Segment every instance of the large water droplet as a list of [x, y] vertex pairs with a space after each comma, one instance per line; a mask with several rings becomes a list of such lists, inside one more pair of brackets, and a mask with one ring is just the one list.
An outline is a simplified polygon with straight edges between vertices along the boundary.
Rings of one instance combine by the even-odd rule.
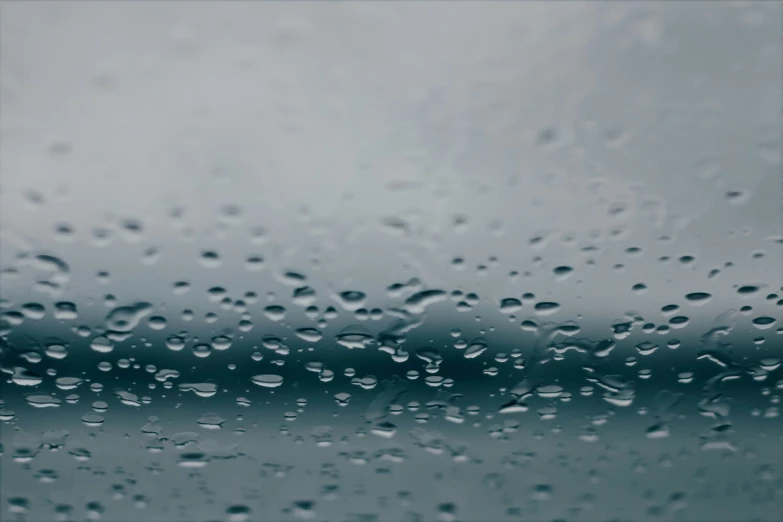
[[281, 386], [283, 383], [283, 377], [278, 375], [272, 374], [263, 374], [259, 375], [252, 376], [252, 382], [257, 385], [268, 388], [273, 388]]
[[359, 325], [352, 325], [343, 329], [336, 337], [337, 343], [349, 349], [363, 349], [374, 341], [374, 336], [365, 329]]
[[514, 313], [518, 311], [522, 308], [522, 303], [519, 299], [513, 298], [505, 298], [501, 300], [500, 307], [500, 311], [504, 313], [509, 314]]
[[296, 335], [300, 338], [308, 342], [313, 343], [317, 342], [322, 339], [323, 335], [321, 331], [317, 329], [313, 328], [300, 328], [296, 330]]

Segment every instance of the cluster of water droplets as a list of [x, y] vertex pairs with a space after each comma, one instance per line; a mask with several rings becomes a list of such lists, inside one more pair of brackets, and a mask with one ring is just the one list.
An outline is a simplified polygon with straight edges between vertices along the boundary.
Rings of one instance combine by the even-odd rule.
[[[0, 403], [0, 419], [14, 434], [14, 442], [2, 452], [40, 483], [57, 483], [62, 471], [32, 466], [40, 453], [66, 447], [77, 463], [91, 460], [89, 441], [104, 435], [122, 408], [135, 412], [126, 418], [139, 419], [145, 454], [173, 456], [177, 466], [193, 475], [222, 461], [254, 458], [250, 449], [223, 437], [205, 438], [208, 433], [244, 434], [258, 426], [275, 426], [276, 438], [316, 448], [335, 448], [334, 456], [355, 467], [378, 462], [376, 473], [392, 473], [390, 466], [415, 460], [418, 451], [482, 468], [481, 440], [502, 445], [500, 462], [510, 469], [524, 468], [534, 455], [513, 449], [521, 430], [539, 440], [545, 437], [600, 445], [613, 424], [623, 423], [630, 436], [655, 441], [676, 438], [684, 452], [692, 439], [696, 449], [734, 455], [741, 450], [733, 429], [741, 423], [732, 404], [740, 399], [757, 420], [778, 419], [781, 358], [770, 346], [780, 342], [779, 312], [783, 307], [781, 296], [756, 283], [736, 284], [731, 292], [686, 291], [678, 300], [661, 305], [654, 319], [631, 310], [601, 326], [550, 295], [539, 296], [523, 287], [534, 276], [548, 278], [552, 286], [581, 283], [582, 267], [554, 263], [549, 269], [538, 255], [531, 271], [510, 271], [507, 295], [466, 288], [429, 287], [420, 277], [388, 282], [383, 293], [327, 286], [302, 271], [276, 268], [263, 253], [247, 255], [243, 269], [262, 275], [258, 285], [241, 291], [179, 277], [170, 280], [164, 300], [125, 300], [108, 293], [100, 300], [79, 300], [67, 259], [44, 253], [23, 254], [3, 275], [35, 277], [35, 292], [46, 297], [33, 301], [3, 299], [0, 317], [0, 367], [12, 392], [24, 398]], [[47, 430], [40, 436], [22, 430], [28, 417], [47, 407], [77, 420], [84, 431], [79, 447], [70, 447], [68, 430]], [[297, 518], [315, 518], [319, 504], [340, 497], [340, 485], [326, 484], [321, 497], [293, 500], [283, 513]], [[190, 431], [169, 432], [167, 416], [182, 406], [184, 413], [199, 407]], [[200, 268], [221, 274], [224, 255], [208, 248], [197, 253]], [[740, 304], [719, 316], [705, 332], [699, 311], [720, 302]], [[537, 504], [558, 496], [558, 489], [549, 483], [532, 484], [529, 501]], [[128, 219], [120, 228], [130, 242], [146, 243], [143, 223]], [[244, 521], [253, 514], [248, 502], [227, 507], [227, 520]], [[437, 518], [456, 521], [460, 502], [437, 503]], [[152, 266], [162, 250], [152, 245], [144, 247], [140, 263]], [[107, 507], [96, 501], [83, 506], [88, 518], [99, 519]], [[483, 482], [493, 489], [504, 489], [503, 472], [487, 474]], [[8, 500], [11, 513], [25, 514], [29, 507], [25, 497]], [[688, 506], [683, 493], [674, 492], [669, 507], [676, 512]], [[755, 350], [738, 355], [731, 341], [746, 343], [749, 332]], [[350, 448], [368, 436], [378, 440], [374, 450]], [[149, 493], [132, 494], [133, 506], [147, 508]], [[98, 285], [113, 285], [109, 269], [94, 275]], [[627, 289], [629, 296], [647, 292], [647, 284], [639, 282]], [[686, 435], [699, 417], [707, 418], [697, 436]], [[444, 269], [464, 270], [463, 257], [448, 261]], [[166, 473], [163, 465], [154, 460], [146, 467], [151, 474]], [[780, 483], [779, 472], [765, 466], [760, 474]], [[67, 518], [74, 508], [57, 504], [56, 515]], [[685, 254], [678, 258], [683, 267], [691, 267], [695, 257]], [[397, 501], [406, 506], [410, 495], [402, 490]], [[121, 499], [129, 485], [119, 484], [115, 493]], [[640, 248], [628, 247], [626, 255], [640, 256]], [[102, 228], [95, 238], [105, 239], [110, 232]], [[489, 269], [483, 263], [476, 270], [481, 277]], [[706, 273], [704, 288], [717, 273]], [[271, 474], [286, 476], [285, 465]], [[64, 227], [57, 234], [73, 234], [72, 228]], [[188, 303], [180, 312], [173, 309], [177, 303]], [[239, 209], [226, 210], [236, 219]]]

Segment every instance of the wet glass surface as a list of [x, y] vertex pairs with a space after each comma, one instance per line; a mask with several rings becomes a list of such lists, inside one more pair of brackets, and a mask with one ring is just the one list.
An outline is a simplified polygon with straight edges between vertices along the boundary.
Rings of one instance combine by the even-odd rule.
[[35, 2], [0, 4], [0, 503], [2, 521], [416, 521], [779, 520], [783, 509], [783, 435], [780, 419], [783, 296], [781, 243], [782, 20], [779, 2], [270, 2]]

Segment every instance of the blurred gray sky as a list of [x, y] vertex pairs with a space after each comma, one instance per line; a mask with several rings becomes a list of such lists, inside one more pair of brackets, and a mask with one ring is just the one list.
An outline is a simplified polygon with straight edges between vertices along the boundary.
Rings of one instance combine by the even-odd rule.
[[[90, 245], [91, 229], [134, 217], [146, 223], [146, 243], [159, 246], [164, 255], [156, 269], [144, 269], [146, 285], [167, 284], [184, 268], [198, 270], [196, 251], [213, 244], [228, 259], [254, 252], [248, 231], [255, 225], [268, 229], [268, 244], [258, 248], [275, 267], [309, 270], [312, 256], [320, 257], [323, 284], [380, 290], [392, 280], [417, 275], [433, 286], [458, 286], [467, 276], [444, 269], [452, 256], [463, 256], [471, 268], [497, 255], [501, 266], [478, 284], [491, 296], [503, 292], [509, 270], [525, 270], [534, 255], [544, 255], [544, 266], [585, 262], [577, 247], [593, 242], [604, 250], [581, 292], [596, 302], [623, 298], [631, 284], [617, 284], [611, 267], [629, 244], [650, 252], [633, 268], [653, 290], [666, 284], [699, 286], [710, 268], [730, 260], [749, 275], [763, 272], [768, 283], [780, 286], [781, 246], [761, 239], [780, 234], [781, 35], [780, 5], [772, 2], [681, 2], [337, 3], [22, 2], [3, 5], [1, 56], [2, 203], [3, 265], [28, 248], [62, 253], [85, 278], [112, 264], [136, 282], [138, 252], [114, 245], [104, 252]], [[671, 275], [654, 260], [661, 255], [697, 255], [699, 274]], [[529, 249], [527, 239], [541, 232], [574, 236], [576, 247], [551, 241], [542, 253]], [[229, 204], [243, 208], [243, 223], [219, 231], [220, 209]], [[76, 228], [75, 243], [57, 243], [51, 230], [60, 221]], [[184, 208], [184, 224], [194, 235], [187, 242], [168, 216], [173, 208]], [[221, 283], [243, 285], [244, 273], [224, 266]], [[45, 204], [34, 208], [24, 196], [31, 188], [45, 195]], [[464, 233], [453, 227], [456, 214], [468, 219]], [[726, 192], [744, 190], [748, 196], [729, 202]], [[765, 247], [767, 256], [751, 262], [750, 252]], [[623, 226], [622, 240], [608, 239], [610, 230]], [[406, 234], [382, 224], [391, 220], [408, 229]], [[664, 246], [653, 239], [668, 234], [675, 242]], [[609, 207], [628, 209], [612, 218]], [[548, 278], [539, 291], [550, 291]]]

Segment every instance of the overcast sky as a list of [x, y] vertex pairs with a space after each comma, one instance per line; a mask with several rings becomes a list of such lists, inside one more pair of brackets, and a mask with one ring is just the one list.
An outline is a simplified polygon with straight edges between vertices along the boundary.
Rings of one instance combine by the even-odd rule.
[[[668, 278], [654, 261], [660, 255], [697, 255], [701, 282], [710, 268], [731, 261], [744, 271], [774, 274], [781, 263], [780, 245], [762, 240], [780, 234], [781, 20], [773, 3], [577, 3], [573, 2], [453, 3], [155, 3], [33, 2], [3, 6], [1, 55], [2, 201], [3, 264], [27, 249], [60, 253], [87, 275], [110, 265], [135, 270], [134, 251], [96, 249], [89, 241], [94, 226], [116, 228], [120, 219], [133, 218], [145, 222], [145, 244], [162, 248], [162, 263], [145, 276], [167, 286], [181, 267], [197, 266], [197, 251], [211, 246], [239, 259], [257, 249], [279, 268], [308, 269], [311, 257], [320, 257], [325, 284], [376, 289], [413, 274], [434, 286], [455, 286], [468, 276], [447, 271], [451, 257], [463, 256], [471, 270], [491, 256], [499, 257], [498, 277], [474, 283], [492, 295], [502, 291], [509, 270], [523, 270], [535, 255], [545, 256], [545, 266], [585, 262], [577, 247], [594, 242], [606, 251], [582, 292], [597, 299], [623, 297], [626, 285], [611, 296], [612, 268], [628, 245], [651, 251], [636, 271]], [[572, 233], [576, 247], [550, 241], [542, 255], [526, 246], [530, 238], [545, 231], [556, 239]], [[242, 222], [216, 232], [225, 205], [241, 207]], [[77, 231], [73, 244], [54, 241], [53, 226], [66, 221]], [[187, 242], [168, 216], [176, 208], [185, 210], [181, 222], [193, 237]], [[267, 244], [257, 248], [248, 241], [254, 226], [267, 229]], [[46, 203], [35, 207], [25, 196], [32, 189], [42, 194]], [[243, 274], [225, 270], [220, 277], [241, 284]], [[768, 255], [750, 264], [750, 252], [763, 247]], [[653, 238], [670, 235], [675, 243], [661, 246]], [[607, 239], [616, 227], [625, 229], [621, 240]], [[724, 196], [731, 191], [747, 193], [730, 201]]]

